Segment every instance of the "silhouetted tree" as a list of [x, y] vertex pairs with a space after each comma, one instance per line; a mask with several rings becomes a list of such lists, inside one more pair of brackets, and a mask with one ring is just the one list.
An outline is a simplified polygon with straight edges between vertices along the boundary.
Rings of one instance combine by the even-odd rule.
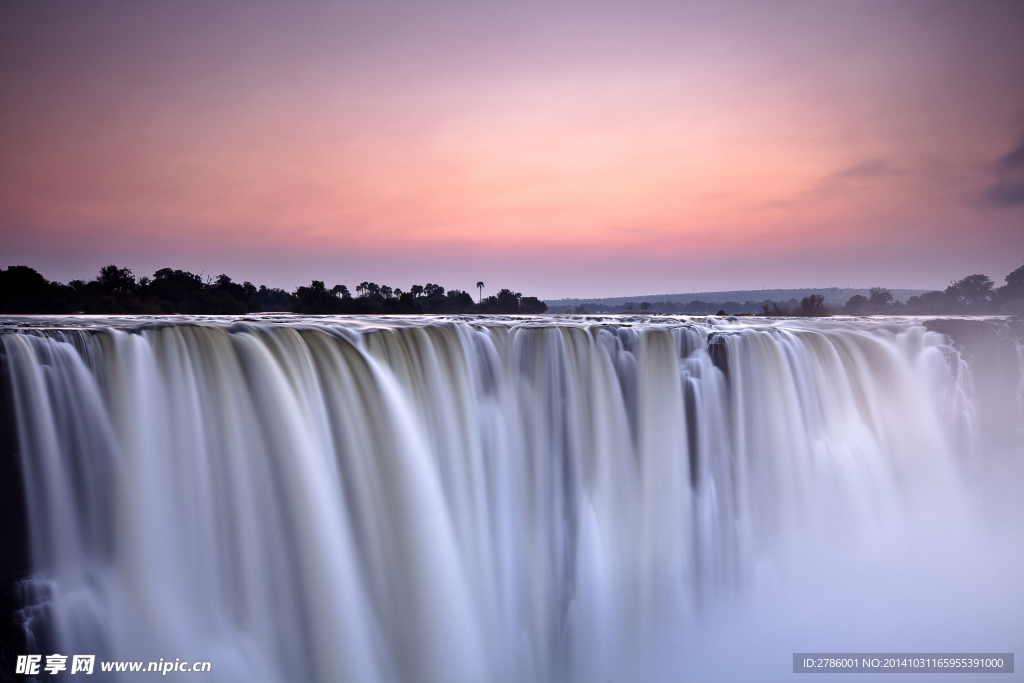
[[508, 289], [501, 289], [498, 294], [497, 297], [498, 306], [502, 309], [502, 312], [518, 312], [521, 294]]
[[884, 308], [893, 304], [893, 296], [888, 289], [880, 287], [872, 287], [869, 291], [870, 296], [869, 301], [870, 305], [875, 308]]
[[422, 313], [422, 308], [419, 302], [411, 292], [405, 292], [398, 295], [395, 313], [414, 314]]
[[[204, 285], [200, 276], [190, 272], [168, 268], [163, 268], [155, 272], [153, 280], [149, 287], [150, 293], [158, 299], [167, 301], [175, 305], [182, 304], [188, 300], [197, 298], [198, 293], [203, 289]], [[175, 307], [174, 312], [193, 312]]]
[[845, 311], [850, 314], [860, 314], [866, 312], [871, 305], [869, 299], [861, 295], [853, 295], [846, 303], [844, 307]]
[[1000, 299], [1004, 301], [1010, 301], [1024, 299], [1024, 265], [1009, 273], [1005, 278], [1005, 285], [999, 288], [998, 294]]
[[466, 292], [462, 290], [454, 289], [448, 291], [446, 295], [448, 310], [453, 312], [459, 310], [465, 309], [473, 305], [472, 297]]
[[776, 302], [768, 300], [763, 303], [761, 315], [773, 317], [781, 317], [790, 316], [793, 310], [782, 302]]
[[205, 278], [187, 271], [169, 268], [159, 269], [153, 276], [134, 279], [130, 269], [111, 265], [103, 268], [97, 278], [88, 282], [76, 279], [66, 285], [48, 281], [34, 269], [22, 265], [0, 270], [0, 313], [65, 313], [79, 311], [90, 313], [144, 313], [241, 314], [260, 311], [289, 311], [313, 314], [406, 314], [426, 312], [460, 313], [475, 312], [500, 313], [538, 313], [547, 311], [546, 304], [534, 297], [523, 297], [520, 293], [505, 289], [476, 305], [468, 292], [456, 289], [447, 291], [440, 285], [413, 286], [409, 292], [370, 282], [362, 282], [357, 289], [360, 296], [354, 300], [345, 285], [337, 285], [328, 291], [323, 281], [314, 280], [290, 293], [279, 288], [257, 287], [250, 282], [236, 283], [226, 273]]
[[133, 292], [136, 288], [136, 283], [131, 270], [128, 268], [119, 268], [115, 265], [109, 265], [101, 268], [97, 281], [104, 292], [108, 294], [117, 291]]
[[295, 292], [295, 300], [292, 310], [296, 312], [310, 314], [329, 314], [340, 313], [347, 302], [343, 299], [339, 299], [332, 291], [327, 290], [324, 282], [313, 280], [309, 287], [299, 286]]
[[43, 276], [31, 267], [23, 266], [11, 266], [5, 271], [0, 270], [0, 296], [4, 296], [32, 294], [40, 291], [45, 288], [48, 283]]
[[478, 303], [482, 303], [482, 290], [484, 286], [484, 282], [480, 281], [479, 281], [475, 284], [478, 288]]
[[539, 314], [547, 312], [548, 308], [547, 304], [535, 297], [520, 297], [520, 312], [527, 314]]
[[256, 297], [259, 306], [259, 310], [268, 312], [285, 311], [291, 310], [295, 301], [294, 295], [280, 288], [269, 288], [261, 284]]
[[200, 298], [196, 312], [241, 314], [260, 310], [257, 298], [258, 290], [253, 284], [247, 281], [241, 284], [235, 283], [225, 274], [221, 274], [212, 283], [205, 285], [203, 294]]
[[945, 291], [949, 303], [968, 310], [975, 309], [979, 310], [990, 301], [993, 295], [993, 281], [985, 275], [974, 274], [957, 281], [952, 282]]
[[381, 287], [375, 283], [371, 282], [363, 282], [358, 285], [356, 289], [358, 296], [362, 298], [366, 298], [371, 300], [377, 302], [384, 298], [381, 291]]
[[33, 268], [25, 266], [11, 266], [5, 271], [0, 268], [0, 313], [49, 313], [53, 314], [71, 311], [69, 301], [74, 297], [75, 291], [72, 287], [49, 282]]
[[820, 317], [828, 314], [824, 304], [824, 296], [819, 294], [812, 294], [801, 299], [800, 315], [807, 317]]

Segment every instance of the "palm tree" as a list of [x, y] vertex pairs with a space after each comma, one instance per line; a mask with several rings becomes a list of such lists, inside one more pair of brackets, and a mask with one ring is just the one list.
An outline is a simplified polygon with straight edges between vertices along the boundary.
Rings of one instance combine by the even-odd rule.
[[482, 288], [486, 285], [481, 281], [480, 281], [475, 284], [478, 288], [479, 292], [479, 296], [478, 303], [482, 303]]

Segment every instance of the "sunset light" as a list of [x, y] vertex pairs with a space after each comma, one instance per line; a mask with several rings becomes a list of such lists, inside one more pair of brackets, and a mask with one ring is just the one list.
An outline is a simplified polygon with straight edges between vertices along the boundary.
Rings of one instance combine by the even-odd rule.
[[991, 3], [866, 3], [434, 4], [229, 4], [82, 4], [60, 10], [47, 3], [5, 4], [0, 45], [0, 247], [10, 262], [25, 262], [60, 280], [88, 276], [111, 258], [144, 273], [168, 265], [197, 271], [215, 269], [289, 288], [315, 277], [352, 284], [362, 279], [474, 281], [481, 275], [521, 283], [546, 296], [616, 295], [639, 291], [881, 284], [934, 289], [970, 268], [995, 275], [1013, 268], [1024, 246], [1024, 215], [1019, 194], [995, 198], [985, 191], [1001, 181], [997, 161], [1022, 143], [1024, 108], [1022, 81], [1024, 15], [1018, 3]]

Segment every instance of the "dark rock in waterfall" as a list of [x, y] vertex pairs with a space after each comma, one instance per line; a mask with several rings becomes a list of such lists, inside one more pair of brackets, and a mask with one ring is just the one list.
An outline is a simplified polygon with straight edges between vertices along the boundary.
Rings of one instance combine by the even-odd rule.
[[724, 335], [718, 333], [714, 333], [709, 337], [707, 349], [712, 361], [713, 365], [721, 370], [723, 374], [728, 375], [728, 349]]

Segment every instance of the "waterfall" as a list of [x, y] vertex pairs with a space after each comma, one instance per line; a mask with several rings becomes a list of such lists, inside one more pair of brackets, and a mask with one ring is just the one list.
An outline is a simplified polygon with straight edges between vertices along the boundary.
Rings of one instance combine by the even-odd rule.
[[[764, 680], [788, 678], [791, 652], [913, 648], [1012, 652], [1021, 637], [1021, 517], [1011, 495], [980, 491], [964, 462], [989, 458], [1010, 492], [1020, 489], [1019, 449], [993, 455], [978, 424], [976, 379], [952, 340], [908, 319], [745, 322], [722, 320], [345, 320], [313, 319], [287, 323], [256, 319], [10, 331], [0, 335], [4, 384], [24, 494], [29, 566], [19, 582], [26, 647], [32, 651], [95, 654], [98, 660], [209, 660], [217, 681], [509, 681], [731, 680], [745, 670]], [[1024, 355], [1018, 342], [1010, 373], [1017, 398], [1008, 434], [1024, 429]], [[923, 607], [924, 591], [938, 586], [958, 605]], [[1010, 517], [993, 533], [992, 508]], [[956, 623], [990, 625], [961, 635]], [[973, 642], [987, 633], [1000, 642]]]

